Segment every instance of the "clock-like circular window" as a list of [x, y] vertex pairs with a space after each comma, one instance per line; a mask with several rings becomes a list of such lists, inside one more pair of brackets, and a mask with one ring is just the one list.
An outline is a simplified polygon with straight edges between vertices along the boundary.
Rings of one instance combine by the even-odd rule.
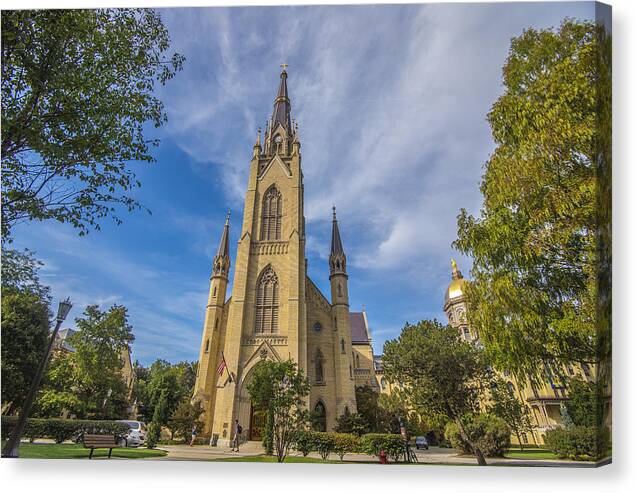
[[313, 328], [316, 332], [320, 332], [322, 329], [322, 327], [320, 323], [318, 322], [316, 322], [313, 327]]

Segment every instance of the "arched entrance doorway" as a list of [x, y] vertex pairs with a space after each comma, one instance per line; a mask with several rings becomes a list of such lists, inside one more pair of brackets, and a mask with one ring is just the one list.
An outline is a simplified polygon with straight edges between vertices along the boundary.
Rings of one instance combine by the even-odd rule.
[[326, 410], [324, 405], [322, 401], [318, 401], [314, 408], [313, 419], [313, 425], [314, 431], [318, 431], [323, 432], [327, 431], [326, 426]]
[[265, 429], [267, 416], [267, 410], [259, 408], [251, 404], [250, 420], [250, 424], [248, 436], [248, 440], [259, 441], [263, 438], [263, 430]]

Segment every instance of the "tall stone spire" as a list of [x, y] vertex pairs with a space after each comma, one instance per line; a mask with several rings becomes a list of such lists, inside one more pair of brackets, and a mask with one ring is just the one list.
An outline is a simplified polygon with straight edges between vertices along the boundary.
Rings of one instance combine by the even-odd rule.
[[229, 225], [230, 211], [228, 211], [218, 250], [213, 260], [213, 276], [222, 276], [227, 278], [230, 266], [229, 245]]
[[274, 103], [274, 107], [272, 119], [272, 123], [273, 129], [276, 129], [277, 124], [281, 124], [286, 130], [291, 131], [291, 121], [290, 117], [291, 107], [290, 100], [288, 96], [287, 81], [287, 73], [285, 69], [288, 64], [282, 64], [283, 69], [280, 75], [280, 79], [281, 79], [277, 96]]
[[335, 207], [333, 207], [333, 213], [332, 236], [330, 256], [329, 260], [330, 268], [330, 274], [341, 273], [346, 273], [346, 258], [341, 239], [337, 220]]

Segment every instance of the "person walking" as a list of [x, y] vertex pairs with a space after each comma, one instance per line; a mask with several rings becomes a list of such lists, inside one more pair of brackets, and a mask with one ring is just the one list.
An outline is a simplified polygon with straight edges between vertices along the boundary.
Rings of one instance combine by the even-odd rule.
[[196, 424], [192, 426], [190, 446], [192, 447], [194, 445], [197, 435], [197, 429]]
[[242, 430], [242, 428], [240, 424], [238, 419], [235, 420], [235, 421], [233, 433], [232, 448], [231, 450], [234, 451], [238, 452], [239, 450], [239, 446]]

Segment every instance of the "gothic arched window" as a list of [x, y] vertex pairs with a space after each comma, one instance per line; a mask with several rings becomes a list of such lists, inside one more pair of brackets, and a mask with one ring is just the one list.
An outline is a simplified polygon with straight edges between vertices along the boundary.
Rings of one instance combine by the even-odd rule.
[[341, 353], [345, 354], [345, 342], [343, 338], [342, 338], [340, 342], [341, 346]]
[[210, 340], [208, 339], [206, 340], [205, 353], [208, 353], [209, 351]]
[[320, 401], [318, 401], [314, 409], [314, 418], [313, 427], [315, 431], [319, 431], [324, 432], [326, 431], [326, 410], [324, 404]]
[[255, 331], [257, 333], [276, 333], [278, 329], [278, 304], [279, 300], [278, 287], [278, 280], [273, 268], [269, 266], [262, 272], [257, 285]]
[[281, 237], [282, 200], [281, 194], [275, 186], [271, 186], [266, 192], [263, 199], [262, 210], [261, 240], [279, 240]]
[[315, 358], [315, 377], [316, 383], [324, 383], [324, 358], [322, 352], [318, 348]]

